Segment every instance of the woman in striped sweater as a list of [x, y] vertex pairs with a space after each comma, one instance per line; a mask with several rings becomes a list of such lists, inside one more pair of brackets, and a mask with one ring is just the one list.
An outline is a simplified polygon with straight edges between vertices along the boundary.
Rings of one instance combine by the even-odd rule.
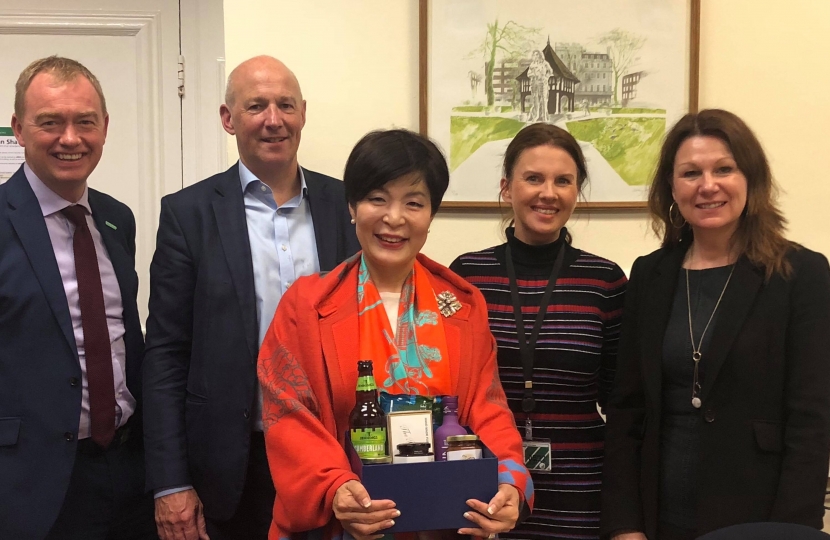
[[[487, 301], [490, 326], [498, 345], [497, 358], [501, 380], [521, 432], [533, 442], [526, 451], [526, 461], [539, 469], [531, 471], [536, 490], [536, 504], [532, 515], [503, 538], [540, 539], [598, 539], [604, 436], [604, 423], [596, 408], [603, 405], [613, 382], [626, 276], [616, 264], [573, 247], [565, 226], [587, 179], [585, 160], [577, 142], [567, 131], [552, 125], [540, 123], [524, 127], [511, 142], [505, 154], [500, 198], [512, 206], [513, 219], [506, 231], [507, 243], [458, 257], [450, 268], [480, 289]], [[529, 453], [542, 458], [531, 463]], [[550, 458], [545, 458], [549, 442]]]

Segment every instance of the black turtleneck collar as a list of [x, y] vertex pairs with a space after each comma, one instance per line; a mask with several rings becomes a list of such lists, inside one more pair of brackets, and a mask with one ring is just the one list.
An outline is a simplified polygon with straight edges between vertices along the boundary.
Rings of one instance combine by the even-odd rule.
[[533, 245], [527, 244], [516, 238], [514, 232], [514, 227], [508, 227], [505, 232], [507, 238], [507, 242], [511, 249], [513, 261], [518, 266], [537, 269], [551, 269], [559, 250], [565, 243], [565, 239], [567, 235], [567, 230], [563, 227], [557, 240], [551, 243], [540, 245]]

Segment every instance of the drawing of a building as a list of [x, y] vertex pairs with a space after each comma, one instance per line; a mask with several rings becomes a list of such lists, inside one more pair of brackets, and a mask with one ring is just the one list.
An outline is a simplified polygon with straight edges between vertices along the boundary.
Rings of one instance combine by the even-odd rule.
[[646, 74], [642, 71], [632, 73], [628, 74], [622, 77], [621, 83], [622, 87], [622, 97], [621, 97], [623, 106], [627, 105], [628, 102], [637, 97], [637, 85], [642, 77]]
[[[507, 104], [516, 104], [518, 97], [518, 84], [516, 80], [517, 76], [530, 65], [530, 59], [522, 59], [517, 61], [501, 61], [494, 67], [492, 81], [495, 101]], [[489, 66], [489, 62], [485, 62], [485, 72]]]
[[610, 57], [605, 53], [587, 52], [584, 46], [578, 43], [560, 43], [555, 43], [555, 52], [580, 80], [575, 90], [575, 98], [578, 103], [586, 101], [590, 104], [607, 103], [611, 102], [613, 97], [613, 69]]
[[[553, 76], [549, 77], [548, 86], [549, 92], [547, 106], [548, 114], [557, 114], [574, 111], [575, 88], [581, 81], [559, 57], [553, 49], [548, 38], [547, 46], [542, 50], [542, 55], [553, 71]], [[515, 80], [518, 82], [521, 102], [521, 111], [526, 113], [526, 99], [532, 90], [527, 66]]]

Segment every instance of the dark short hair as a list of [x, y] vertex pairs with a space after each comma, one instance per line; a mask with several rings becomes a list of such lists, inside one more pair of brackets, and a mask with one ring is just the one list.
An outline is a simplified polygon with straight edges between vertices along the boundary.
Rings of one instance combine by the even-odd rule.
[[667, 134], [661, 150], [658, 165], [649, 191], [648, 204], [654, 232], [661, 238], [663, 247], [673, 247], [683, 240], [692, 241], [692, 229], [684, 219], [681, 227], [674, 227], [672, 219], [674, 168], [676, 156], [680, 147], [687, 139], [697, 136], [712, 137], [722, 141], [733, 155], [737, 167], [746, 178], [747, 186], [747, 201], [736, 232], [732, 240], [745, 255], [754, 263], [765, 268], [768, 277], [777, 271], [788, 276], [789, 266], [783, 256], [790, 244], [784, 237], [786, 221], [777, 204], [777, 186], [773, 179], [769, 164], [761, 144], [753, 132], [742, 119], [733, 113], [719, 109], [706, 109], [695, 113], [688, 113], [679, 120]]
[[354, 206], [372, 191], [381, 188], [389, 182], [412, 173], [417, 173], [425, 183], [429, 193], [431, 205], [431, 214], [435, 214], [439, 208], [449, 183], [449, 171], [445, 157], [438, 148], [429, 138], [405, 129], [375, 130], [365, 135], [354, 147], [347, 161], [343, 177], [346, 199], [350, 206]]

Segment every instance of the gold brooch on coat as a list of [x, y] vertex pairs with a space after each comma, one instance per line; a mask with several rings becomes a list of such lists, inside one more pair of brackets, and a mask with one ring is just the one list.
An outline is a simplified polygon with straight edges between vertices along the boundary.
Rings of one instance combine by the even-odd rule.
[[460, 310], [463, 307], [454, 294], [449, 291], [445, 291], [438, 294], [436, 298], [438, 304], [438, 308], [442, 315], [446, 317], [450, 317]]

